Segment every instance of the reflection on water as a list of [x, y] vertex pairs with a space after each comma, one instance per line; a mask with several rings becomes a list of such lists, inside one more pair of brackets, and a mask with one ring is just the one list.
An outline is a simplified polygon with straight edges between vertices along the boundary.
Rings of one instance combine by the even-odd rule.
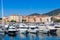
[[36, 35], [37, 34], [28, 33], [30, 34], [25, 35], [27, 34], [19, 34], [15, 36], [10, 36], [6, 35], [4, 36], [0, 35], [0, 40], [60, 40], [60, 36], [58, 36], [55, 34], [44, 34], [40, 33]]
[[0, 36], [0, 40], [3, 40], [3, 37], [5, 36], [1, 35]]

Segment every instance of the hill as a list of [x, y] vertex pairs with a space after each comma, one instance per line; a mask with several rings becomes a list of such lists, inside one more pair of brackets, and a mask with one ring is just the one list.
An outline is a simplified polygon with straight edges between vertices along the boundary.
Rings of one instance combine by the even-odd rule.
[[29, 15], [27, 16], [39, 16], [41, 14], [37, 13], [34, 13]]
[[42, 14], [44, 15], [53, 16], [59, 15], [60, 13], [60, 9], [56, 9], [56, 10], [51, 11], [47, 13]]

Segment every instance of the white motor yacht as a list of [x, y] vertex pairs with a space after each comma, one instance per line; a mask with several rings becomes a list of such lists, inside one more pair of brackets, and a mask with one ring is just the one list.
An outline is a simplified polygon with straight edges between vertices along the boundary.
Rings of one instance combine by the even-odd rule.
[[0, 24], [0, 35], [4, 35], [4, 29], [2, 28], [2, 24]]
[[54, 26], [56, 27], [54, 28], [60, 28], [60, 23], [56, 23]]
[[49, 24], [46, 26], [50, 33], [56, 33], [57, 30], [53, 24]]
[[33, 33], [38, 33], [39, 31], [37, 26], [35, 25], [29, 25], [29, 29], [28, 32]]
[[8, 34], [8, 26], [10, 25], [6, 24], [4, 29], [6, 30], [4, 32], [6, 33], [4, 34]]
[[16, 35], [17, 30], [15, 26], [16, 25], [11, 25], [13, 26], [9, 26], [8, 31], [8, 35]]
[[20, 23], [18, 29], [16, 30], [20, 32], [18, 33], [28, 33], [28, 26], [26, 24]]
[[39, 30], [39, 32], [44, 33], [48, 33], [48, 30], [45, 24], [40, 24], [39, 26], [38, 24]]
[[4, 31], [1, 27], [0, 29], [0, 35], [5, 35], [4, 32]]

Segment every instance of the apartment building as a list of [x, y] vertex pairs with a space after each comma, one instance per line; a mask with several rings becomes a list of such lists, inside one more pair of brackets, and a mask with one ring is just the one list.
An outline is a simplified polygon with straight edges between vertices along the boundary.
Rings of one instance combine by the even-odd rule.
[[52, 16], [56, 19], [60, 19], [60, 14], [59, 14], [55, 16]]
[[9, 21], [13, 20], [17, 22], [22, 22], [22, 16], [18, 15], [14, 15], [16, 14], [12, 15], [8, 17]]
[[8, 21], [15, 20], [17, 22], [26, 22], [33, 23], [37, 23], [40, 22], [38, 23], [42, 22], [46, 23], [47, 22], [51, 22], [51, 17], [49, 16], [26, 16], [16, 15], [12, 15], [8, 17], [5, 17], [4, 19], [7, 23]]
[[44, 22], [51, 22], [51, 17], [49, 16], [25, 16], [27, 17], [22, 18], [24, 17], [21, 18], [25, 19], [25, 22], [33, 22], [31, 23], [35, 22], [34, 23], [42, 22], [46, 23]]

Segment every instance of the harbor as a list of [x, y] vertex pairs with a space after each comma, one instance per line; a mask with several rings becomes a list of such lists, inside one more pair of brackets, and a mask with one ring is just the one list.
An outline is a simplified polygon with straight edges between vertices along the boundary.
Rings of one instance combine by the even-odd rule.
[[[40, 24], [41, 25], [29, 24], [29, 25], [26, 25], [25, 23], [19, 23], [19, 26], [18, 23], [12, 23], [13, 24], [5, 25], [5, 29], [2, 30], [0, 29], [0, 38], [1, 40], [60, 40], [60, 28], [55, 28], [56, 25], [55, 26], [52, 26], [52, 28], [50, 26], [47, 27], [46, 24]], [[49, 31], [52, 30], [53, 32], [48, 32]], [[53, 30], [58, 29], [56, 31]], [[41, 26], [42, 26], [42, 29]], [[48, 27], [49, 27], [49, 28]], [[54, 28], [53, 28], [54, 27]], [[47, 29], [46, 28], [47, 28]], [[39, 32], [40, 31], [40, 32]], [[6, 33], [7, 32], [7, 33]]]
[[60, 1], [58, 0], [0, 0], [0, 40], [60, 40]]
[[4, 35], [5, 36], [0, 35], [0, 40], [60, 40], [60, 36], [57, 36], [57, 34], [53, 34], [47, 35], [49, 34], [44, 34], [40, 33], [36, 35], [37, 34], [28, 33], [30, 34], [19, 34], [15, 36], [9, 36], [8, 34]]

